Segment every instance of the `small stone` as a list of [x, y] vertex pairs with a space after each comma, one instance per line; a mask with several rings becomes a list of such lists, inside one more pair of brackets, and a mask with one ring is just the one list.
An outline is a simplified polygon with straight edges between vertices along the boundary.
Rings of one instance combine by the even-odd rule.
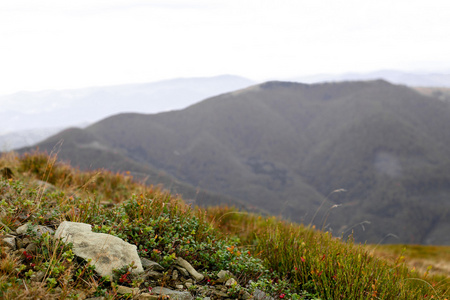
[[224, 292], [216, 290], [213, 291], [213, 293], [217, 296], [226, 298], [224, 297], [228, 297], [228, 294]]
[[144, 278], [157, 279], [164, 277], [162, 273], [150, 270], [148, 271], [146, 271], [144, 276], [146, 277]]
[[175, 286], [177, 289], [183, 289], [184, 287], [185, 286], [179, 284]]
[[145, 270], [148, 269], [156, 271], [163, 271], [164, 269], [163, 267], [156, 262], [150, 260], [146, 258], [140, 258], [141, 262], [142, 265]]
[[22, 247], [25, 247], [31, 243], [31, 240], [28, 238], [24, 238], [22, 240], [21, 239]]
[[194, 269], [190, 263], [180, 257], [179, 256], [176, 260], [176, 263], [187, 270], [192, 276], [195, 280], [200, 281], [204, 279], [204, 275], [201, 274]]
[[177, 270], [173, 270], [172, 275], [172, 280], [175, 280], [173, 281], [177, 280], [179, 275]]
[[162, 287], [156, 287], [152, 289], [152, 294], [162, 295], [166, 295], [170, 297], [171, 300], [192, 300], [194, 299], [192, 295], [188, 292], [175, 291], [173, 290]]
[[149, 294], [150, 293], [143, 293], [139, 295], [138, 295], [136, 299], [139, 300], [158, 300], [158, 296]]
[[235, 276], [229, 271], [225, 270], [221, 270], [217, 275], [218, 279], [216, 281], [220, 283], [226, 282], [229, 279]]
[[36, 253], [37, 248], [36, 244], [32, 243], [31, 243], [29, 244], [28, 244], [25, 250], [28, 252], [26, 253]]
[[22, 235], [26, 233], [28, 229], [28, 224], [25, 224], [21, 226], [16, 229], [16, 233], [20, 235]]
[[134, 295], [138, 294], [139, 290], [138, 288], [132, 288], [124, 286], [120, 286], [120, 284], [117, 288], [117, 293], [122, 295], [126, 294], [130, 294]]
[[24, 235], [27, 233], [29, 225], [31, 228], [32, 226], [32, 231], [39, 237], [43, 235], [45, 233], [53, 234], [54, 232], [54, 230], [48, 227], [40, 225], [32, 225], [29, 223], [28, 223], [21, 226], [16, 229], [16, 233], [20, 235]]
[[36, 232], [38, 236], [41, 236], [46, 233], [51, 234], [55, 233], [54, 232], [54, 230], [46, 226], [38, 225], [36, 225]]
[[231, 278], [227, 280], [225, 284], [225, 285], [229, 287], [237, 284], [237, 281], [233, 278]]
[[185, 268], [178, 266], [174, 266], [176, 267], [178, 271], [180, 271], [181, 274], [186, 277], [189, 277], [189, 273]]
[[186, 289], [187, 287], [188, 289], [193, 286], [193, 283], [189, 282], [185, 282]]
[[24, 240], [26, 240], [27, 239], [18, 239], [16, 240], [17, 248], [24, 248], [29, 244], [24, 242]]
[[2, 239], [2, 244], [8, 247], [13, 250], [16, 250], [16, 238], [14, 236], [8, 235]]

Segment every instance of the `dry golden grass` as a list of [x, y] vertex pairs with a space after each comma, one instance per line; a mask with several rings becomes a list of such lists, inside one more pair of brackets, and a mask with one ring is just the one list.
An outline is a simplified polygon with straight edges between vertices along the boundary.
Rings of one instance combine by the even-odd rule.
[[404, 256], [405, 262], [410, 268], [415, 268], [419, 274], [424, 274], [427, 272], [431, 275], [444, 275], [450, 279], [450, 246], [403, 245], [380, 245], [376, 246], [372, 245], [367, 245], [368, 249], [375, 255], [391, 261], [396, 261], [400, 255]]

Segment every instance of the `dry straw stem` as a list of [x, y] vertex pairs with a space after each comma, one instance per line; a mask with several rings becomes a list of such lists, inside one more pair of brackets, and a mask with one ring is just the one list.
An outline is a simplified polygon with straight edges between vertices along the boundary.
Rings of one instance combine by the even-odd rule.
[[310, 225], [312, 225], [314, 220], [318, 213], [321, 209], [325, 203], [329, 198], [332, 194], [337, 193], [346, 192], [347, 190], [346, 190], [342, 188], [334, 190], [327, 195], [324, 199], [319, 207], [316, 211], [314, 215], [313, 216], [312, 220], [310, 221]]
[[437, 292], [432, 285], [428, 282], [422, 279], [418, 278], [407, 278], [403, 279], [406, 281], [407, 280], [415, 280], [423, 283], [427, 285], [431, 288], [438, 299], [442, 299], [441, 298], [438, 294]]
[[[52, 170], [57, 160], [57, 157], [60, 151], [63, 144], [63, 140], [61, 138], [55, 145], [49, 155], [49, 159], [48, 159], [44, 174], [42, 180], [46, 182], [47, 182], [50, 176]], [[39, 188], [36, 201], [37, 207], [38, 208], [40, 207], [41, 201], [45, 190], [45, 186], [41, 185]]]

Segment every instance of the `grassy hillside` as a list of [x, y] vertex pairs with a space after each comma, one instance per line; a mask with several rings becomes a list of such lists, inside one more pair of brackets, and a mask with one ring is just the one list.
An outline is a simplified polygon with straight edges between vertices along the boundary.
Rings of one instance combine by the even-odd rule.
[[[270, 82], [211, 98], [183, 110], [154, 115], [122, 114], [108, 118], [76, 133], [91, 136], [98, 152], [100, 148], [120, 154], [123, 159], [122, 171], [136, 166], [161, 170], [180, 181], [199, 188], [238, 199], [248, 207], [255, 207], [297, 222], [310, 223], [339, 235], [347, 235], [354, 231], [355, 240], [372, 243], [385, 242], [395, 243], [450, 244], [450, 240], [446, 234], [450, 228], [450, 204], [447, 200], [450, 192], [450, 109], [447, 104], [437, 99], [425, 96], [407, 87], [394, 85], [381, 81], [329, 83], [310, 85], [285, 82]], [[116, 160], [95, 158], [78, 145], [76, 152], [71, 145], [60, 152], [61, 157], [85, 168], [95, 161], [96, 166], [116, 170]], [[78, 139], [75, 133], [67, 132], [39, 145], [43, 149], [49, 150], [62, 137], [66, 144]], [[333, 193], [336, 189], [347, 192]], [[129, 160], [135, 163], [128, 168]]]
[[[238, 282], [227, 290], [227, 298], [236, 299], [245, 292], [251, 295], [259, 289], [278, 299], [447, 299], [450, 295], [448, 277], [423, 274], [408, 269], [400, 256], [394, 263], [374, 256], [368, 252], [364, 246], [354, 244], [351, 240], [343, 241], [327, 233], [273, 218], [267, 218], [225, 207], [217, 207], [206, 210], [187, 206], [182, 199], [171, 196], [155, 187], [138, 184], [130, 177], [103, 171], [81, 172], [56, 162], [56, 158], [38, 154], [19, 156], [8, 154], [0, 157], [0, 169], [7, 167], [13, 172], [2, 172], [6, 177], [0, 177], [0, 240], [23, 224], [44, 225], [55, 229], [62, 220], [90, 223], [96, 231], [113, 234], [137, 246], [140, 256], [152, 259], [164, 266], [170, 267], [174, 262], [175, 257], [183, 257], [207, 277], [189, 291], [193, 294], [199, 286], [206, 286], [214, 283], [220, 270], [226, 269], [237, 275]], [[119, 299], [132, 298], [129, 294], [118, 294], [119, 285], [138, 287], [142, 290], [150, 290], [152, 286], [126, 273], [117, 278], [100, 278], [89, 264], [74, 257], [69, 246], [62, 247], [54, 242], [50, 233], [39, 237], [28, 232], [27, 237], [38, 246], [29, 252], [20, 250], [13, 251], [3, 245], [0, 249], [0, 298], [5, 299], [83, 299], [87, 297], [103, 296], [107, 299]], [[36, 281], [34, 275], [39, 272], [45, 274], [41, 280]], [[42, 183], [36, 180], [47, 181], [46, 189]]]

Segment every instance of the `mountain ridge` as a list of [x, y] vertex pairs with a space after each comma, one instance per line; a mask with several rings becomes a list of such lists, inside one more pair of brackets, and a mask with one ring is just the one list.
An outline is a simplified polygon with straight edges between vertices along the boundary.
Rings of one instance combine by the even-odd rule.
[[394, 84], [399, 84], [417, 87], [450, 87], [450, 74], [447, 72], [423, 72], [388, 70], [379, 70], [370, 72], [360, 73], [355, 72], [339, 74], [319, 74], [304, 76], [299, 76], [288, 79], [290, 80], [299, 81], [307, 83], [330, 82], [373, 80], [382, 79], [390, 82]]
[[155, 82], [112, 86], [94, 87], [81, 89], [61, 90], [51, 90], [32, 92], [23, 92], [7, 95], [0, 95], [0, 146], [14, 149], [31, 145], [40, 141], [51, 135], [44, 132], [54, 133], [68, 127], [86, 125], [112, 115], [123, 112], [155, 113], [185, 108], [185, 107], [209, 97], [231, 91], [251, 85], [253, 81], [240, 76], [228, 75], [222, 75], [213, 77], [179, 78]]

